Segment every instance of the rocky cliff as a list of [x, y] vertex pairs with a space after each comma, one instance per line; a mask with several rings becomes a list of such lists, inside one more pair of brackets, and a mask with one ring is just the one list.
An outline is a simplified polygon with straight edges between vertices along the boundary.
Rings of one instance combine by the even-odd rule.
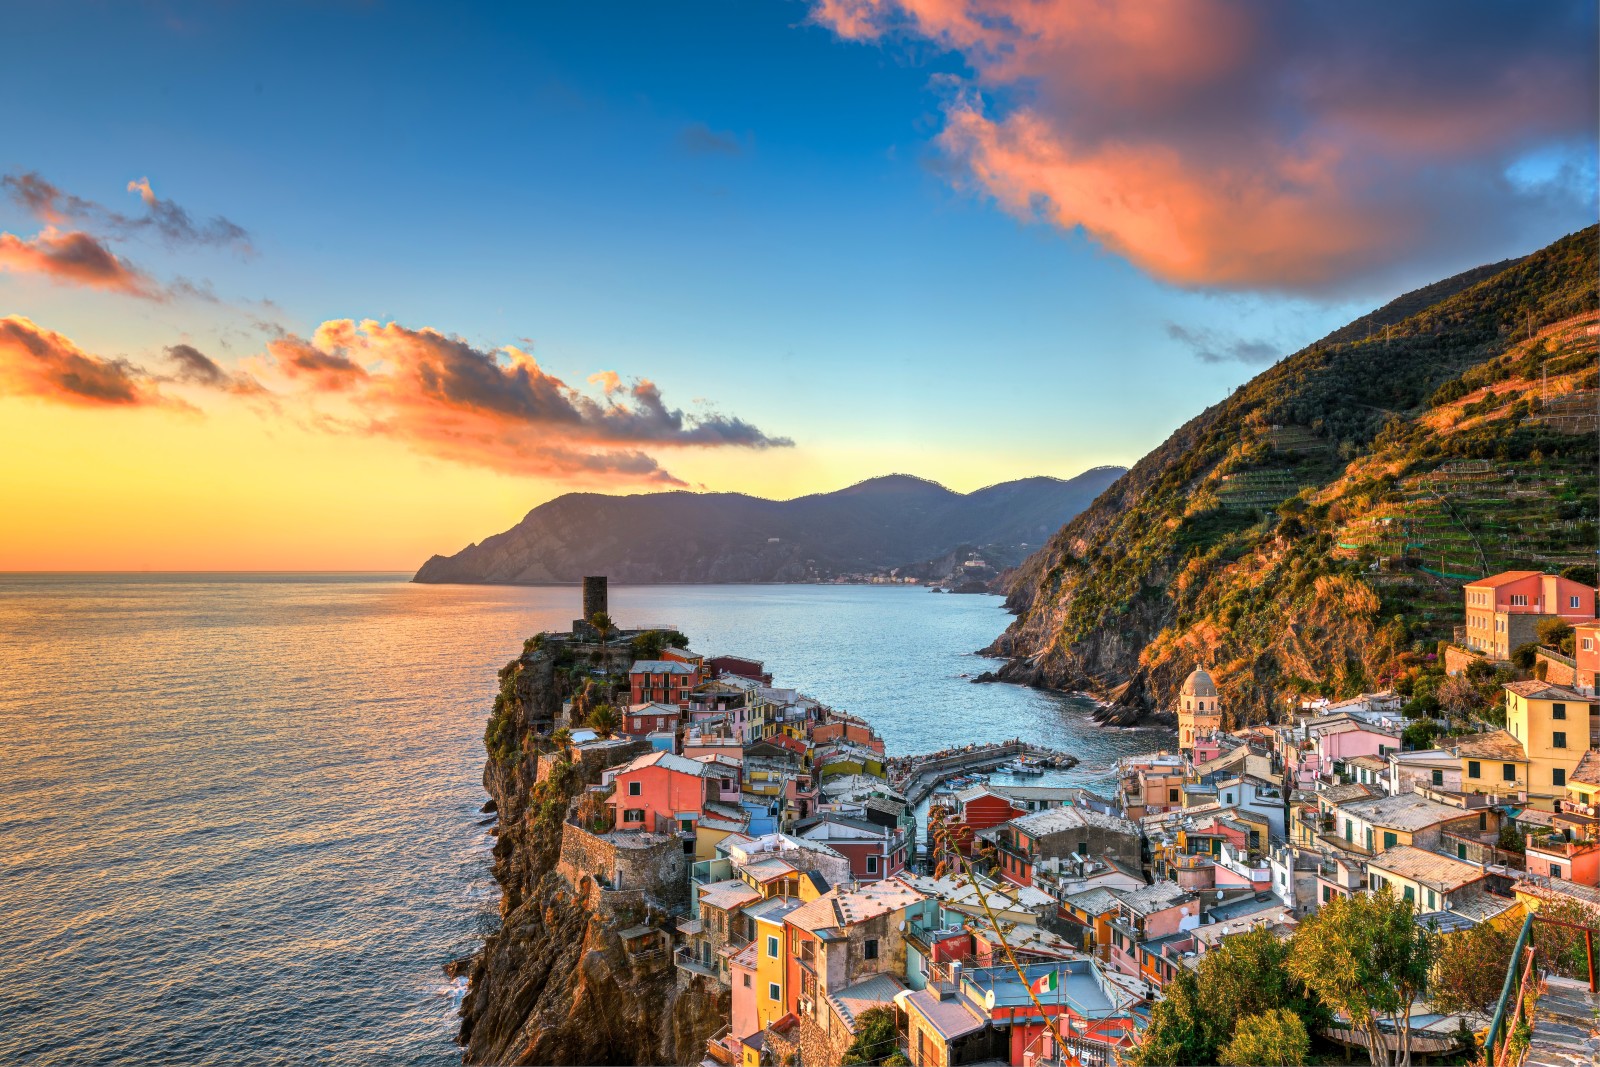
[[1119, 722], [1170, 706], [1182, 679], [1199, 663], [1213, 669], [1228, 707], [1243, 721], [1261, 720], [1304, 695], [1344, 696], [1389, 681], [1460, 622], [1460, 578], [1516, 568], [1592, 570], [1594, 544], [1596, 229], [1590, 227], [1523, 259], [1479, 268], [1404, 296], [1284, 359], [1178, 429], [1024, 563], [1010, 587], [1008, 605], [1019, 617], [987, 651], [1006, 658], [1002, 680], [1093, 692], [1117, 702]]
[[1007, 566], [1023, 559], [1123, 472], [1121, 468], [1095, 468], [1068, 480], [1044, 477], [1017, 480], [962, 494], [923, 479], [900, 475], [872, 479], [838, 491], [776, 502], [742, 494], [680, 492], [611, 496], [588, 493], [567, 494], [534, 508], [515, 526], [449, 556], [433, 556], [417, 571], [414, 581], [429, 583], [554, 584], [576, 582], [584, 575], [602, 573], [623, 584], [684, 583], [806, 582], [925, 564], [965, 544]]
[[558, 870], [563, 825], [570, 806], [598, 774], [578, 764], [548, 762], [541, 782], [533, 724], [552, 721], [568, 693], [550, 652], [532, 647], [501, 671], [501, 687], [484, 741], [489, 752], [483, 781], [500, 819], [492, 873], [502, 888], [501, 925], [467, 967], [470, 987], [462, 1005], [460, 1038], [466, 1062], [481, 1064], [641, 1064], [698, 1062], [704, 1056], [705, 1042], [727, 1019], [726, 1000], [692, 988], [679, 990], [670, 958], [639, 959], [625, 949], [619, 931], [643, 922], [661, 925], [662, 915], [607, 908], [596, 903], [597, 893], [580, 889]]

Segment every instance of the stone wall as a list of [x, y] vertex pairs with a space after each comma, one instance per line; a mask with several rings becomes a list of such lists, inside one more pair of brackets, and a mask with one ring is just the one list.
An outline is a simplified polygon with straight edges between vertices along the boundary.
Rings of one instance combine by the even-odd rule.
[[[1537, 654], [1536, 675], [1552, 685], [1575, 688], [1578, 680], [1575, 663], [1567, 657], [1540, 649]], [[1538, 672], [1538, 665], [1543, 667], [1543, 673]]]
[[687, 900], [689, 857], [684, 855], [680, 841], [675, 835], [622, 832], [595, 835], [572, 823], [565, 823], [557, 870], [573, 887], [580, 887], [587, 876], [609, 891], [641, 893], [667, 906]]
[[1446, 646], [1444, 652], [1444, 662], [1447, 675], [1453, 676], [1461, 673], [1475, 660], [1482, 658], [1480, 654], [1461, 647], [1457, 645], [1452, 644]]

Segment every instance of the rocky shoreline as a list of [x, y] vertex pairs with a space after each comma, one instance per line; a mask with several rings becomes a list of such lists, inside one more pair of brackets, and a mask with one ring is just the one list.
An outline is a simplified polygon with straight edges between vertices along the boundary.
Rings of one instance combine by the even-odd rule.
[[567, 764], [568, 771], [541, 775], [532, 722], [551, 720], [568, 694], [549, 653], [528, 651], [501, 671], [500, 755], [489, 754], [482, 779], [490, 800], [484, 810], [500, 815], [492, 871], [501, 888], [501, 924], [475, 956], [446, 965], [447, 975], [468, 977], [468, 989], [461, 1006], [460, 1044], [468, 1064], [694, 1063], [701, 1057], [707, 1039], [727, 1018], [727, 1000], [678, 986], [671, 962], [643, 961], [625, 948], [620, 933], [634, 924], [663, 917], [628, 914], [573, 886], [558, 870], [563, 822], [570, 804], [598, 779], [599, 769]]

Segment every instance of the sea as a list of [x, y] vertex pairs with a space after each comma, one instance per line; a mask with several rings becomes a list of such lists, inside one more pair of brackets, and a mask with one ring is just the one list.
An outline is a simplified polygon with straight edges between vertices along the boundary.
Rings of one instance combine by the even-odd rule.
[[[498, 920], [481, 776], [482, 736], [498, 670], [534, 631], [567, 628], [580, 612], [577, 588], [413, 585], [404, 574], [140, 574], [0, 574], [0, 1064], [457, 1064], [454, 1036], [463, 984], [446, 979], [441, 964], [471, 952]], [[776, 681], [869, 719], [895, 754], [1017, 737], [1073, 752], [1083, 763], [1038, 781], [1105, 786], [1117, 757], [1172, 745], [1170, 732], [1096, 727], [1089, 700], [969, 680], [994, 664], [974, 654], [1009, 622], [998, 598], [883, 586], [614, 586], [609, 607], [620, 625], [675, 625], [699, 651], [761, 658]]]

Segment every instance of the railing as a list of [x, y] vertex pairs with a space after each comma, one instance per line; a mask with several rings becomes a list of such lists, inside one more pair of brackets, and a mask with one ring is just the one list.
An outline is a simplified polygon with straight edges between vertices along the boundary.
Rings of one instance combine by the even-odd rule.
[[[1520, 1062], [1524, 1049], [1512, 1049], [1512, 1040], [1525, 1012], [1531, 1012], [1528, 995], [1530, 984], [1537, 990], [1537, 975], [1534, 969], [1535, 949], [1532, 937], [1533, 926], [1536, 920], [1552, 925], [1580, 931], [1584, 935], [1589, 986], [1591, 997], [1600, 989], [1594, 947], [1594, 932], [1592, 928], [1578, 924], [1539, 916], [1536, 912], [1530, 912], [1524, 922], [1509, 961], [1503, 986], [1485, 1041], [1486, 1061], [1493, 1067], [1513, 1067]], [[1510, 1017], [1506, 1016], [1506, 1009], [1511, 1000], [1514, 984], [1516, 996]], [[1522, 979], [1516, 982], [1520, 962]]]
[[677, 949], [674, 954], [674, 965], [680, 969], [696, 975], [716, 980], [717, 976], [714, 970], [694, 955], [691, 947], [685, 946]]

